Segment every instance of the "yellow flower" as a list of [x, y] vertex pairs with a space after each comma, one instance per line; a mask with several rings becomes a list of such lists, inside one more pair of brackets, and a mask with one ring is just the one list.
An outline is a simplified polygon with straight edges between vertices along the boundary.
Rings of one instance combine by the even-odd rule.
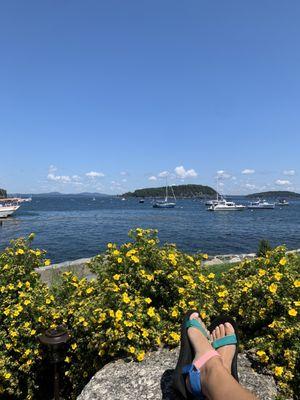
[[113, 244], [112, 243], [108, 243], [107, 246], [107, 248], [112, 248], [113, 246]]
[[294, 301], [294, 305], [297, 307], [299, 307], [300, 305], [300, 301]]
[[126, 304], [130, 303], [130, 299], [127, 293], [125, 293], [127, 292], [123, 293], [122, 297], [122, 301]]
[[123, 313], [121, 310], [117, 310], [115, 314], [116, 321], [120, 321], [122, 319]]
[[284, 256], [279, 262], [279, 264], [283, 266], [287, 263], [287, 260]]
[[140, 361], [142, 361], [143, 360], [145, 356], [145, 352], [144, 351], [140, 351], [137, 356], [137, 360]]
[[147, 312], [147, 314], [151, 317], [155, 316], [155, 311], [153, 307], [150, 307]]
[[294, 283], [293, 283], [296, 288], [300, 287], [300, 280], [295, 280]]
[[263, 362], [267, 362], [269, 358], [266, 354], [265, 351], [259, 350], [255, 353], [261, 358], [259, 359]]
[[174, 341], [178, 342], [180, 338], [180, 335], [174, 332], [172, 332], [171, 331], [170, 336]]
[[222, 290], [224, 291], [221, 291], [217, 293], [219, 297], [223, 298], [224, 297], [228, 295], [228, 291], [226, 290]]
[[208, 259], [208, 254], [203, 254], [203, 258], [206, 259]]
[[22, 249], [18, 249], [16, 252], [16, 254], [20, 254], [20, 255], [24, 254], [24, 250]]
[[68, 363], [72, 362], [71, 361], [70, 357], [67, 356], [64, 361]]
[[209, 279], [214, 279], [215, 278], [215, 274], [214, 273], [210, 273], [208, 276]]
[[258, 274], [260, 277], [265, 275], [266, 273], [266, 271], [262, 269], [259, 269], [258, 272]]
[[130, 341], [133, 337], [133, 334], [131, 330], [129, 333], [128, 331], [127, 337]]
[[35, 335], [36, 334], [36, 330], [34, 329], [33, 328], [30, 332], [31, 336]]
[[275, 279], [278, 281], [280, 281], [283, 276], [283, 274], [278, 272], [277, 271], [274, 275]]
[[275, 376], [279, 377], [282, 376], [284, 369], [283, 367], [277, 366], [276, 366], [274, 371], [275, 375]]
[[148, 304], [149, 304], [153, 301], [149, 298], [145, 298], [145, 302]]
[[172, 317], [177, 317], [178, 315], [178, 311], [177, 310], [173, 310], [171, 314]]
[[5, 373], [4, 376], [5, 379], [10, 379], [11, 375], [11, 373]]
[[135, 348], [132, 346], [131, 346], [128, 348], [129, 352], [133, 354], [135, 352]]
[[50, 259], [46, 259], [44, 263], [45, 266], [49, 266], [51, 264], [51, 260]]
[[114, 250], [113, 252], [113, 256], [114, 255], [116, 256], [120, 254], [120, 251], [118, 250]]
[[276, 293], [277, 289], [277, 285], [274, 283], [272, 283], [269, 287], [269, 291], [272, 293]]
[[31, 303], [30, 300], [26, 299], [24, 302], [24, 305], [29, 305]]
[[72, 350], [75, 350], [77, 348], [77, 344], [75, 343], [74, 342], [71, 346]]
[[135, 263], [139, 263], [139, 261], [140, 261], [138, 257], [133, 255], [132, 257], [131, 255], [131, 260]]
[[93, 292], [94, 290], [94, 288], [93, 287], [89, 287], [88, 289], [87, 287], [86, 293], [89, 294]]
[[41, 251], [39, 250], [38, 249], [35, 253], [36, 256], [40, 256], [41, 255]]
[[122, 259], [123, 258], [119, 257], [118, 256], [117, 261], [119, 264], [122, 263]]
[[297, 316], [297, 311], [294, 309], [290, 309], [288, 312], [289, 315], [295, 317], [293, 316]]
[[119, 280], [120, 278], [120, 274], [115, 274], [113, 277], [114, 280]]

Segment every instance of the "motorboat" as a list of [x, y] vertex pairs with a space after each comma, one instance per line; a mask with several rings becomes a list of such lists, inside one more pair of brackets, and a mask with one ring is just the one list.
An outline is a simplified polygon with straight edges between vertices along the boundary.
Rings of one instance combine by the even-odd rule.
[[284, 199], [280, 199], [276, 204], [276, 205], [281, 206], [288, 206], [289, 204], [289, 202], [288, 201]]
[[0, 218], [7, 218], [20, 208], [20, 204], [19, 199], [13, 198], [7, 198], [3, 199], [0, 199]]
[[270, 203], [265, 200], [257, 200], [259, 201], [252, 202], [246, 207], [249, 209], [274, 209], [275, 207], [275, 203]]
[[144, 199], [140, 199], [139, 202], [140, 203], [144, 203], [146, 201]]
[[231, 201], [227, 201], [224, 199], [222, 200], [221, 200], [216, 204], [210, 206], [207, 210], [210, 211], [241, 211], [245, 209], [246, 207], [246, 206], [239, 204], [234, 203], [236, 202]]

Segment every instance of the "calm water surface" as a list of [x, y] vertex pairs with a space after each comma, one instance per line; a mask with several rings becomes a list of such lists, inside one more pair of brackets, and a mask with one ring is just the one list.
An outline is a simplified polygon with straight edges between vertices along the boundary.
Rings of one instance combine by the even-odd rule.
[[[18, 211], [11, 218], [3, 220], [0, 224], [0, 250], [6, 247], [11, 239], [27, 235], [34, 231], [36, 235], [34, 246], [46, 249], [52, 261], [57, 262], [92, 256], [104, 250], [107, 242], [116, 242], [120, 244], [126, 240], [128, 230], [135, 227], [152, 228], [158, 229], [161, 242], [167, 242], [176, 243], [181, 250], [191, 252], [202, 251], [212, 254], [255, 252], [260, 239], [265, 238], [269, 240], [272, 245], [285, 244], [290, 248], [300, 248], [300, 201], [291, 202], [287, 207], [278, 207], [273, 210], [247, 210], [239, 212], [207, 212], [204, 203], [198, 200], [178, 200], [176, 209], [153, 209], [151, 201], [146, 199], [144, 204], [139, 204], [137, 199], [130, 199], [123, 201], [119, 198], [98, 198], [94, 201], [88, 197], [65, 197], [34, 197], [31, 203], [24, 203]], [[240, 203], [245, 203], [246, 199], [240, 199]]]

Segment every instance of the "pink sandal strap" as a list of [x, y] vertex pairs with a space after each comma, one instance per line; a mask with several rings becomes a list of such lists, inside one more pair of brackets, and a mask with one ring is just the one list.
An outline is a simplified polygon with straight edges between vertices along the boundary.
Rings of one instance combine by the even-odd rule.
[[220, 355], [217, 351], [213, 350], [210, 350], [201, 357], [194, 361], [193, 360], [193, 365], [199, 370], [204, 364], [212, 358], [218, 356], [216, 357], [220, 357]]

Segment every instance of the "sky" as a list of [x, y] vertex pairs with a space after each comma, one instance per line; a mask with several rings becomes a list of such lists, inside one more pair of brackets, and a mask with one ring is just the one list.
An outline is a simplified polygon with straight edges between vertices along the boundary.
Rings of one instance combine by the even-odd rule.
[[221, 191], [226, 194], [243, 194], [265, 190], [300, 190], [300, 23], [300, 1], [258, 0], [247, 1], [233, 0], [192, 0], [186, 1], [162, 0], [108, 0], [50, 0], [11, 0], [0, 3], [0, 186], [12, 193], [37, 193], [55, 191], [74, 193], [88, 191], [115, 194], [144, 187], [163, 186], [167, 175], [169, 184], [195, 183], [215, 186], [218, 175]]

